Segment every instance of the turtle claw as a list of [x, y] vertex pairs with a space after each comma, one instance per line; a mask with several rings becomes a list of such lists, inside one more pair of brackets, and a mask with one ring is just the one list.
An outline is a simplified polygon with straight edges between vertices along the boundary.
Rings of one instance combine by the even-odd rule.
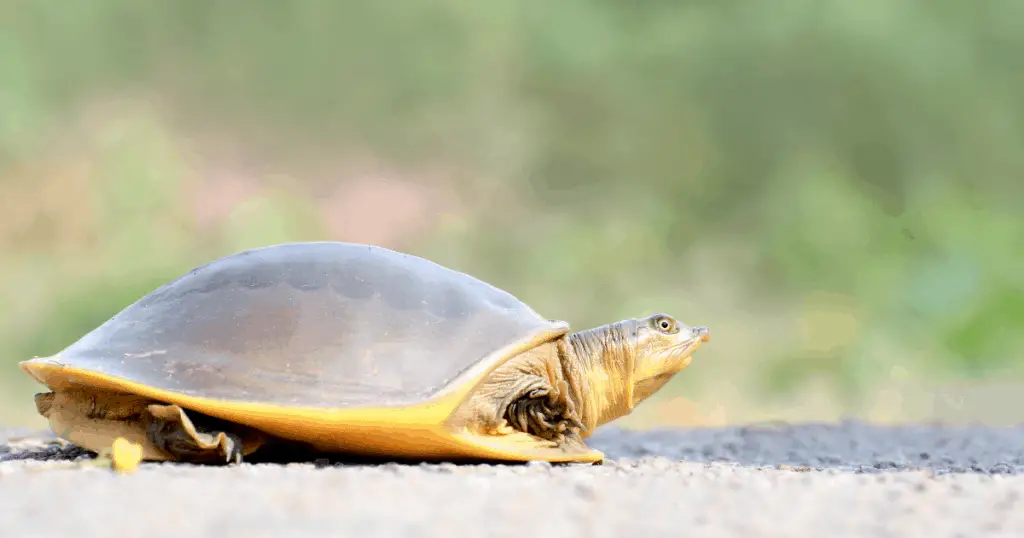
[[222, 445], [222, 449], [225, 456], [225, 462], [230, 465], [231, 463], [237, 465], [243, 463], [243, 457], [241, 448], [242, 444], [232, 434], [227, 434], [226, 439]]

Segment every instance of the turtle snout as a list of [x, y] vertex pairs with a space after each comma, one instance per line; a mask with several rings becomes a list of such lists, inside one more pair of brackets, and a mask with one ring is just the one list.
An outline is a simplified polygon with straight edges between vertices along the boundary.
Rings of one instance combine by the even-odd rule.
[[698, 327], [692, 327], [693, 338], [701, 340], [699, 341], [706, 343], [710, 341], [710, 333], [708, 327], [704, 326], [700, 326]]

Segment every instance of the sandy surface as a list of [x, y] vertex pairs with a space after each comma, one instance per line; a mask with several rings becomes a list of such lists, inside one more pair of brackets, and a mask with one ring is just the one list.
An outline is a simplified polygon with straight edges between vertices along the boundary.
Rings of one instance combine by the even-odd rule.
[[502, 465], [427, 465], [261, 464], [219, 468], [147, 463], [134, 475], [117, 475], [101, 468], [73, 467], [69, 460], [91, 458], [77, 449], [48, 445], [38, 437], [16, 438], [24, 432], [0, 432], [0, 537], [89, 537], [322, 536], [531, 536], [569, 537], [656, 536], [756, 537], [851, 536], [936, 537], [1024, 536], [1024, 429], [912, 427], [878, 428], [856, 423], [827, 425], [630, 432], [611, 427], [599, 432], [592, 443], [612, 458], [600, 466]]

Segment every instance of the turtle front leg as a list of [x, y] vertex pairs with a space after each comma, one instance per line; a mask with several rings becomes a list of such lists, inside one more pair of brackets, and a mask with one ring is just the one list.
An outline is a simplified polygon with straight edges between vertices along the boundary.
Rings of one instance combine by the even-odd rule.
[[515, 430], [563, 445], [569, 444], [582, 446], [580, 433], [584, 428], [571, 399], [567, 397], [568, 387], [565, 381], [560, 380], [553, 386], [546, 377], [531, 375], [520, 377], [508, 390], [507, 401], [500, 407], [504, 409], [503, 418], [508, 426]]
[[198, 414], [192, 417], [183, 409], [176, 405], [151, 404], [147, 408], [148, 421], [146, 427], [146, 433], [149, 440], [155, 447], [168, 454], [178, 461], [192, 463], [241, 463], [243, 456], [252, 453], [264, 443], [264, 438], [258, 432]]
[[584, 441], [587, 421], [581, 412], [568, 382], [561, 374], [557, 356], [552, 346], [542, 346], [521, 355], [498, 367], [479, 385], [449, 418], [448, 425], [452, 434], [461, 444], [460, 455], [487, 459], [517, 461], [544, 460], [551, 462], [601, 462], [604, 458], [603, 453], [587, 446]]
[[521, 461], [544, 460], [551, 462], [601, 462], [604, 454], [587, 446], [579, 433], [585, 428], [569, 396], [565, 381], [551, 383], [548, 377], [511, 369], [495, 373], [453, 417], [451, 424], [456, 438], [463, 444], [462, 454], [487, 459]]

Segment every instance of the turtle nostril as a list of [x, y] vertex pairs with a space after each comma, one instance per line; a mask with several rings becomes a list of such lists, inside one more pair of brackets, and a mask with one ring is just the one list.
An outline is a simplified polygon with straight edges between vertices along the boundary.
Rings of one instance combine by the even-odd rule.
[[693, 328], [693, 332], [695, 337], [699, 338], [703, 342], [710, 342], [710, 333], [708, 327], [703, 326]]

